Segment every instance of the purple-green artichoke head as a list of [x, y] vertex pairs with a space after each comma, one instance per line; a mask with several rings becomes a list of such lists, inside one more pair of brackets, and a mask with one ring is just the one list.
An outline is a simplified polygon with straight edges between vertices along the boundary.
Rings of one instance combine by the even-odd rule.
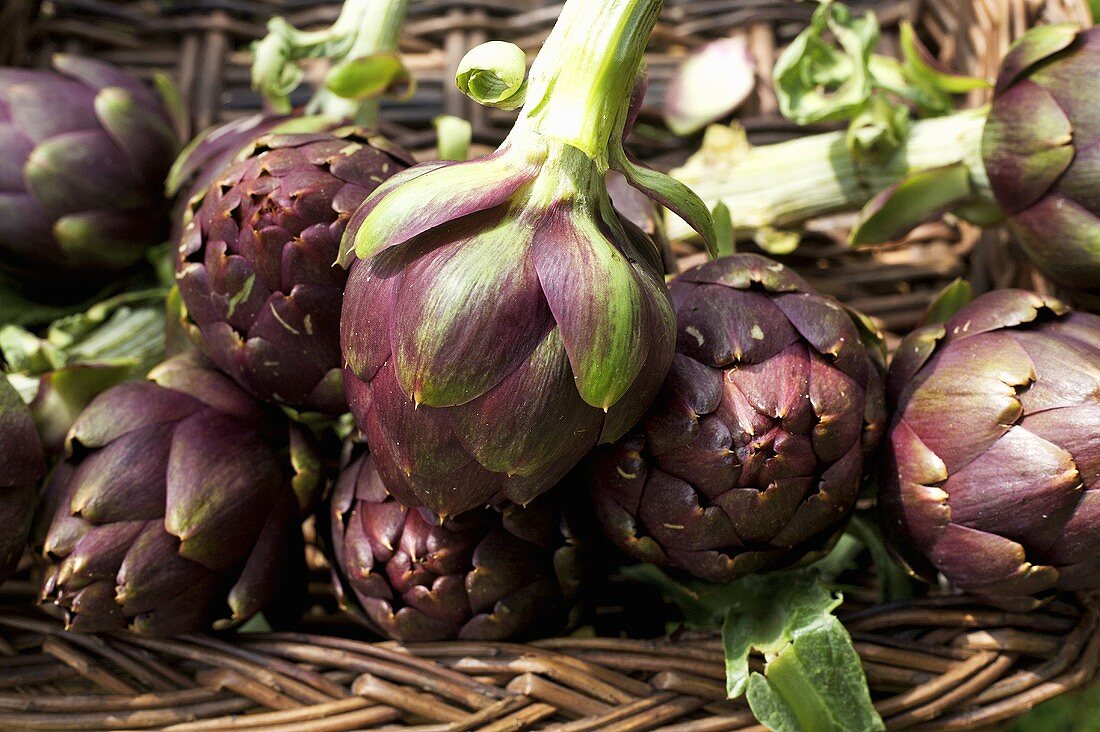
[[669, 369], [675, 345], [675, 320], [666, 287], [660, 250], [653, 240], [614, 208], [605, 182], [608, 169], [622, 173], [630, 184], [685, 218], [713, 247], [714, 227], [705, 204], [683, 184], [633, 162], [622, 145], [646, 41], [659, 14], [659, 3], [566, 3], [523, 86], [524, 53], [504, 43], [483, 44], [465, 57], [457, 81], [465, 93], [491, 104], [512, 86], [523, 105], [510, 135], [494, 153], [470, 162], [425, 162], [383, 184], [351, 218], [341, 246], [341, 264], [352, 265], [340, 320], [348, 403], [370, 446], [378, 471], [392, 495], [405, 506], [424, 507], [444, 518], [507, 501], [525, 505], [560, 481], [594, 446], [620, 438], [642, 415]]
[[1039, 268], [1060, 285], [1100, 298], [1100, 184], [1097, 171], [1100, 163], [1100, 26], [1083, 30], [1073, 25], [1049, 25], [1032, 29], [1015, 44], [1002, 63], [982, 141], [984, 163], [996, 200], [1006, 215], [1010, 229]]
[[887, 442], [886, 468], [880, 494], [886, 533], [913, 569], [941, 573], [958, 588], [1005, 607], [1033, 607], [1053, 591], [1100, 589], [1100, 358], [1100, 316], [1072, 312], [1055, 300], [1017, 289], [988, 292], [957, 312], [945, 325], [924, 326], [901, 343], [888, 376], [888, 395], [893, 411]]
[[[188, 354], [160, 364], [146, 381], [122, 383], [98, 396], [77, 419], [69, 435], [69, 457], [55, 469], [44, 493], [38, 541], [46, 566], [41, 595], [42, 607], [62, 615], [68, 629], [95, 632], [126, 628], [157, 636], [238, 625], [263, 609], [282, 590], [304, 576], [300, 519], [316, 494], [320, 481], [318, 461], [307, 438], [278, 413], [253, 399], [227, 377]], [[270, 612], [286, 611], [273, 602]]]
[[399, 147], [363, 129], [348, 126], [331, 132], [263, 135], [239, 161], [220, 173], [203, 196], [191, 200], [192, 210], [178, 249], [177, 279], [191, 329], [204, 354], [254, 396], [300, 410], [336, 413], [347, 412], [342, 383], [339, 326], [341, 299], [347, 273], [335, 264], [341, 236], [351, 213], [385, 179], [413, 162]]
[[677, 353], [666, 382], [638, 427], [617, 443], [595, 451], [585, 465], [604, 532], [622, 549], [637, 559], [683, 570], [707, 581], [726, 582], [751, 572], [795, 565], [820, 555], [842, 529], [858, 498], [865, 468], [880, 438], [885, 421], [880, 354], [863, 318], [817, 292], [791, 270], [762, 256], [746, 254], [724, 257], [681, 273], [670, 285], [678, 322]]
[[[400, 502], [450, 516], [507, 499], [524, 505], [556, 483], [596, 444], [616, 439], [635, 423], [652, 399], [672, 360], [675, 321], [663, 278], [662, 256], [651, 239], [613, 209], [601, 175], [582, 153], [565, 145], [556, 149], [564, 159], [548, 160], [548, 149], [516, 150], [506, 144], [497, 153], [469, 163], [423, 163], [388, 181], [351, 219], [344, 243], [359, 256], [347, 282], [341, 326], [348, 399], [387, 486]], [[561, 174], [562, 168], [579, 171], [576, 178]]]
[[46, 472], [44, 452], [29, 409], [5, 377], [0, 372], [0, 585], [16, 567], [26, 545], [35, 508], [37, 495], [36, 485]]
[[450, 639], [499, 640], [561, 631], [574, 609], [581, 575], [580, 549], [564, 516], [561, 491], [547, 493], [525, 508], [511, 503], [501, 510], [479, 509], [442, 522], [424, 509], [405, 508], [387, 493], [372, 456], [364, 456], [347, 466], [338, 479], [331, 501], [333, 581], [342, 602], [376, 632], [393, 639], [412, 641]]
[[180, 144], [164, 105], [138, 81], [105, 63], [61, 54], [52, 61], [57, 72], [0, 67], [0, 271], [25, 284], [65, 281], [67, 291], [89, 279], [98, 281], [141, 260], [147, 246], [161, 242], [168, 232], [168, 204], [162, 185]]

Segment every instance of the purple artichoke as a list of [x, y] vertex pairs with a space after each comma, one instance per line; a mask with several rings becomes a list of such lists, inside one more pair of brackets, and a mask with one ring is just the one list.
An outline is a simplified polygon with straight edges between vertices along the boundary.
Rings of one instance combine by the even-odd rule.
[[329, 133], [299, 134], [270, 134], [257, 140], [248, 156], [221, 173], [203, 196], [192, 200], [193, 213], [180, 242], [177, 268], [179, 288], [197, 339], [205, 355], [257, 398], [301, 409], [331, 413], [346, 412], [340, 368], [339, 317], [346, 272], [333, 266], [347, 218], [382, 180], [413, 162], [402, 149], [360, 128], [342, 128]]
[[888, 395], [894, 410], [888, 436], [887, 466], [880, 494], [887, 534], [914, 569], [936, 569], [959, 588], [1006, 607], [1032, 607], [1053, 590], [1088, 590], [1100, 588], [1100, 427], [1100, 316], [1070, 312], [1061, 302], [1025, 291], [1005, 290], [990, 292], [958, 311], [945, 325], [925, 326], [903, 340], [888, 375]]
[[[713, 227], [703, 203], [682, 185], [631, 162], [621, 145], [644, 45], [658, 13], [657, 3], [608, 4], [569, 0], [531, 71], [523, 107], [512, 133], [496, 152], [475, 161], [420, 164], [385, 183], [353, 216], [343, 240], [341, 263], [354, 261], [345, 295], [341, 329], [349, 404], [370, 445], [380, 474], [396, 500], [446, 517], [507, 500], [526, 504], [554, 485], [596, 445], [620, 438], [644, 412], [668, 370], [674, 349], [674, 316], [663, 281], [661, 254], [654, 241], [614, 210], [604, 180], [608, 166], [622, 172], [631, 183], [693, 222], [712, 241]], [[470, 79], [502, 78], [483, 70], [466, 68]], [[518, 56], [508, 51], [504, 62], [513, 63]]]
[[69, 458], [55, 469], [42, 501], [41, 551], [48, 564], [42, 589], [42, 604], [56, 607], [72, 630], [95, 632], [128, 627], [150, 635], [167, 635], [241, 623], [265, 607], [281, 588], [304, 575], [300, 516], [313, 498], [319, 481], [317, 461], [305, 437], [280, 416], [254, 400], [224, 375], [205, 366], [192, 356], [182, 356], [160, 365], [149, 374], [150, 381], [125, 383], [100, 394], [77, 419], [69, 435]]
[[46, 471], [44, 452], [29, 409], [5, 377], [0, 373], [0, 585], [15, 568], [22, 554], [27, 540], [36, 503], [36, 484]]
[[484, 508], [441, 523], [424, 510], [406, 508], [388, 495], [371, 456], [362, 456], [343, 471], [336, 485], [331, 505], [334, 582], [338, 594], [368, 626], [387, 637], [406, 641], [448, 639], [498, 640], [561, 630], [573, 606], [580, 579], [579, 552], [555, 492], [542, 497], [524, 509], [513, 504], [500, 511]]
[[1002, 63], [982, 141], [984, 162], [996, 200], [1006, 215], [1010, 229], [1039, 268], [1062, 286], [1100, 296], [1100, 190], [1096, 173], [1100, 159], [1100, 26], [1082, 30], [1073, 25], [1049, 25], [1032, 29], [1015, 44]]
[[53, 59], [58, 73], [0, 67], [0, 269], [18, 281], [53, 282], [66, 277], [66, 294], [87, 279], [99, 280], [140, 260], [148, 246], [162, 241], [168, 230], [168, 203], [163, 194], [163, 182], [179, 146], [170, 117], [161, 102], [136, 80], [109, 65], [83, 58], [59, 55]]
[[745, 254], [725, 257], [681, 273], [670, 285], [678, 319], [677, 353], [669, 377], [639, 426], [623, 440], [595, 451], [586, 466], [600, 520], [608, 536], [627, 553], [641, 560], [679, 568], [708, 581], [725, 582], [751, 572], [793, 565], [827, 547], [846, 522], [858, 496], [866, 463], [879, 440], [885, 420], [882, 385], [874, 352], [861, 342], [861, 320], [832, 299], [818, 294], [794, 272], [762, 256]]

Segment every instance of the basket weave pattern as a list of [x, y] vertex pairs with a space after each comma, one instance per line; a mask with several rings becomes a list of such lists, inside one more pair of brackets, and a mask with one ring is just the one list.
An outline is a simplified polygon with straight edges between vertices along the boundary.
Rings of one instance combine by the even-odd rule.
[[[676, 732], [762, 731], [743, 701], [725, 701], [721, 642], [715, 637], [689, 634], [674, 640], [639, 641], [604, 638], [559, 638], [526, 644], [458, 642], [406, 644], [365, 642], [344, 637], [298, 633], [245, 634], [223, 638], [194, 634], [167, 641], [126, 635], [90, 636], [63, 632], [57, 623], [0, 614], [0, 729], [111, 730], [165, 728], [180, 732], [261, 729], [271, 732], [339, 732], [356, 729], [443, 732], [543, 729], [559, 732], [637, 732], [654, 729]], [[1035, 614], [1006, 614], [954, 597], [867, 608], [843, 617], [862, 659], [878, 709], [890, 729], [951, 730], [974, 729], [1019, 715], [1035, 704], [1085, 684], [1092, 677], [1100, 650], [1096, 607], [1056, 603]], [[759, 671], [763, 659], [749, 661]]]

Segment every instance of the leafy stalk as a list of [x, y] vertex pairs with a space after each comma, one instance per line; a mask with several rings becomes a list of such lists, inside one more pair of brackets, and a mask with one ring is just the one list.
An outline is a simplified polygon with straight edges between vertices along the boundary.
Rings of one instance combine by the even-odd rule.
[[[741, 132], [712, 127], [701, 151], [672, 175], [697, 192], [709, 206], [725, 203], [739, 232], [752, 232], [763, 247], [774, 252], [798, 242], [796, 233], [784, 236], [776, 230], [795, 227], [816, 216], [867, 207], [850, 243], [857, 244], [882, 242], [936, 213], [949, 209], [977, 223], [991, 223], [998, 215], [981, 158], [981, 135], [987, 111], [954, 113], [954, 96], [989, 84], [985, 79], [961, 76], [939, 67], [908, 25], [901, 27], [902, 60], [873, 53], [879, 38], [879, 25], [872, 11], [858, 17], [838, 1], [821, 0], [810, 24], [777, 60], [774, 75], [781, 112], [795, 123], [848, 122], [847, 132], [818, 135], [780, 144], [750, 149]], [[674, 238], [687, 232], [674, 221], [669, 232]], [[911, 122], [912, 113], [931, 119]]]
[[[991, 207], [995, 203], [981, 157], [981, 137], [987, 111], [982, 109], [914, 122], [898, 148], [881, 160], [862, 162], [851, 156], [845, 132], [819, 134], [771, 145], [750, 147], [742, 130], [718, 126], [709, 128], [700, 151], [670, 175], [690, 187], [711, 208], [721, 202], [729, 209], [737, 233], [748, 234], [763, 228], [794, 229], [811, 218], [838, 212], [859, 210], [879, 192], [917, 172], [959, 164], [965, 166], [971, 200]], [[687, 225], [672, 218], [669, 223], [669, 236], [674, 239], [691, 235]]]
[[[757, 720], [776, 732], [829, 732], [833, 730], [884, 730], [884, 724], [873, 706], [861, 663], [850, 636], [833, 612], [842, 603], [842, 596], [827, 588], [817, 568], [745, 576], [724, 586], [695, 581], [682, 585], [651, 565], [626, 568], [624, 574], [657, 587], [666, 597], [680, 607], [689, 626], [701, 629], [721, 625], [726, 668], [727, 696], [732, 699], [744, 694]], [[748, 660], [752, 651], [764, 655], [764, 673], [750, 672]]]
[[268, 22], [268, 34], [253, 46], [254, 61], [252, 71], [253, 86], [262, 93], [278, 113], [290, 113], [289, 95], [302, 83], [305, 73], [299, 63], [307, 59], [328, 58], [332, 65], [306, 108], [306, 112], [371, 127], [376, 126], [380, 97], [388, 93], [409, 93], [412, 87], [411, 77], [396, 53], [401, 30], [406, 16], [408, 0], [345, 0], [339, 16], [330, 28], [311, 32], [300, 31], [278, 16]]

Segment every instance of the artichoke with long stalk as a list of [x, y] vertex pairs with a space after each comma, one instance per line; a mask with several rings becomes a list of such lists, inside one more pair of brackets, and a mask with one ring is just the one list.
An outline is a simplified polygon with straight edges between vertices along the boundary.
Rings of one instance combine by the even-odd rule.
[[675, 328], [658, 247], [612, 208], [603, 177], [609, 167], [620, 170], [632, 184], [689, 218], [710, 240], [713, 228], [704, 205], [682, 185], [633, 163], [621, 148], [630, 99], [646, 42], [662, 5], [659, 0], [625, 0], [608, 4], [570, 0], [533, 66], [516, 126], [495, 153], [466, 163], [425, 163], [390, 179], [355, 213], [345, 233], [340, 262], [352, 265], [340, 323], [348, 399], [382, 477], [393, 496], [406, 505], [426, 507], [445, 518], [504, 499], [526, 504], [556, 483], [596, 444], [617, 439], [637, 421], [657, 390], [672, 360]]

